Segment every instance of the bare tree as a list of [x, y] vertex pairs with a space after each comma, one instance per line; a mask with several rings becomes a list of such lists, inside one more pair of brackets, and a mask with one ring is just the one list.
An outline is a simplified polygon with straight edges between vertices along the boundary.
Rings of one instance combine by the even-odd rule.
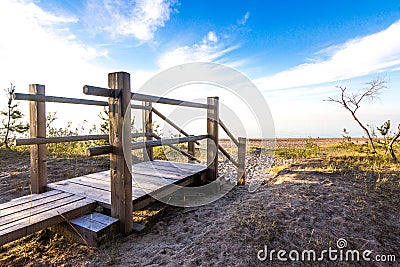
[[356, 93], [348, 93], [347, 87], [337, 86], [341, 91], [341, 95], [338, 97], [332, 98], [334, 97], [329, 97], [326, 101], [334, 102], [340, 104], [344, 108], [350, 112], [353, 118], [357, 123], [363, 130], [367, 136], [372, 147], [374, 152], [376, 152], [375, 146], [371, 135], [368, 129], [360, 120], [357, 116], [356, 113], [360, 107], [361, 102], [365, 99], [370, 101], [370, 102], [377, 98], [383, 89], [386, 88], [386, 81], [381, 78], [377, 78], [367, 83], [368, 87], [361, 91]]

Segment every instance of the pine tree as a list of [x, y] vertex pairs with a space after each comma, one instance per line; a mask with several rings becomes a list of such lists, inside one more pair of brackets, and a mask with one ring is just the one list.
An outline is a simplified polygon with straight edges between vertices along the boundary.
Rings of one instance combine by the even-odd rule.
[[11, 83], [10, 87], [4, 90], [6, 94], [8, 102], [7, 103], [7, 109], [4, 111], [0, 111], [0, 115], [5, 118], [1, 122], [0, 128], [0, 132], [3, 137], [2, 144], [9, 148], [10, 144], [10, 140], [14, 138], [16, 133], [22, 133], [27, 132], [29, 128], [28, 124], [21, 121], [24, 116], [22, 112], [18, 108], [20, 103], [13, 103], [13, 95], [15, 91], [15, 86]]

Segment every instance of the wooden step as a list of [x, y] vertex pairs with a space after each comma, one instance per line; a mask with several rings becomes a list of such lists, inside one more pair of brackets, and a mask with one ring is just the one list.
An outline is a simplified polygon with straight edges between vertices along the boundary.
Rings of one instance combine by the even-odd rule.
[[51, 228], [55, 232], [59, 233], [76, 242], [91, 246], [98, 246], [104, 243], [113, 238], [118, 232], [118, 219], [100, 213], [95, 212], [73, 219], [68, 222], [64, 222]]

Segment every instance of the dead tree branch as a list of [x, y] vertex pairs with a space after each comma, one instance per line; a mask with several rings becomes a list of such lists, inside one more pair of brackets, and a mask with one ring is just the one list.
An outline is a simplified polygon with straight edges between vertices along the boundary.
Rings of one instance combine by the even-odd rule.
[[347, 87], [338, 86], [336, 87], [340, 89], [341, 93], [339, 97], [330, 97], [324, 101], [327, 101], [337, 103], [350, 112], [353, 118], [366, 134], [372, 147], [374, 152], [377, 152], [371, 135], [369, 131], [365, 125], [360, 121], [356, 114], [357, 111], [360, 107], [361, 102], [365, 99], [371, 102], [377, 98], [380, 94], [383, 89], [386, 88], [386, 81], [381, 78], [377, 78], [367, 83], [367, 87], [362, 92], [352, 93], [347, 93]]

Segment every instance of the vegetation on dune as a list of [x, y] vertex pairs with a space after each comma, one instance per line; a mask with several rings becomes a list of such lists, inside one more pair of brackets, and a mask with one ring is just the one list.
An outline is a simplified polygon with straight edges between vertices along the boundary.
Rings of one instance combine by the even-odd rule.
[[0, 112], [0, 116], [3, 117], [0, 126], [0, 135], [2, 138], [1, 145], [3, 145], [7, 148], [10, 148], [11, 142], [15, 138], [17, 134], [21, 134], [26, 133], [29, 129], [29, 124], [22, 121], [23, 116], [24, 117], [23, 113], [19, 109], [19, 103], [13, 103], [13, 95], [15, 91], [15, 86], [11, 83], [10, 87], [4, 90], [6, 95], [7, 100], [7, 104], [6, 109]]
[[[372, 148], [373, 153], [377, 153], [375, 142], [373, 138], [376, 137], [375, 129], [369, 125], [362, 122], [358, 116], [357, 112], [361, 106], [361, 103], [367, 101], [371, 102], [378, 98], [382, 91], [386, 86], [387, 82], [381, 78], [377, 78], [367, 83], [367, 87], [360, 91], [356, 93], [349, 93], [347, 87], [343, 86], [337, 86], [340, 90], [340, 95], [337, 97], [330, 97], [324, 101], [334, 102], [338, 104], [350, 113], [352, 117], [365, 133], [367, 137]], [[387, 141], [390, 128], [390, 119], [381, 126], [376, 128], [381, 134], [384, 138], [385, 143], [387, 148], [390, 152], [390, 154], [394, 161], [397, 161], [397, 158], [394, 152], [393, 147], [394, 142], [400, 137], [400, 124], [397, 133], [393, 137], [390, 143], [386, 143], [386, 139]], [[369, 130], [367, 126], [370, 128]]]
[[[304, 147], [290, 148], [280, 148], [276, 150], [276, 158], [281, 159], [293, 159], [289, 165], [276, 167], [278, 175], [286, 173], [300, 173], [303, 180], [307, 176], [324, 175], [328, 180], [337, 183], [337, 187], [345, 193], [342, 197], [366, 213], [374, 205], [373, 212], [369, 225], [375, 229], [381, 229], [381, 238], [391, 238], [394, 233], [389, 229], [383, 220], [372, 220], [380, 215], [375, 213], [382, 209], [386, 211], [398, 203], [398, 194], [400, 190], [399, 166], [394, 162], [386, 151], [386, 145], [377, 143], [377, 153], [370, 153], [369, 145], [366, 141], [357, 143], [350, 138], [345, 136], [338, 144], [318, 145], [315, 139], [310, 138], [305, 141]], [[246, 245], [256, 248], [262, 244], [267, 244], [271, 247], [295, 244], [298, 247], [311, 248], [317, 250], [323, 249], [338, 236], [333, 236], [327, 231], [322, 231], [317, 226], [309, 236], [306, 232], [300, 238], [295, 228], [289, 228], [279, 210], [287, 207], [284, 201], [292, 201], [292, 205], [302, 205], [303, 212], [308, 212], [312, 215], [303, 218], [312, 218], [317, 211], [312, 211], [312, 206], [295, 202], [295, 195], [290, 195], [290, 199], [284, 199], [285, 194], [290, 194], [284, 190], [279, 194], [272, 188], [280, 208], [265, 210], [261, 207], [259, 211], [242, 199], [237, 209], [232, 209], [233, 221], [241, 231], [232, 233], [233, 240], [240, 243], [242, 232], [251, 231], [257, 233], [253, 239], [247, 236]], [[98, 262], [100, 257], [104, 264], [112, 264], [118, 261], [118, 250], [123, 247], [120, 240], [106, 244], [97, 249], [71, 243], [62, 236], [45, 230], [5, 246], [0, 252], [0, 263], [21, 265], [28, 264], [60, 264], [72, 261], [77, 263], [91, 261]], [[161, 216], [160, 207], [149, 207], [133, 214], [136, 220], [147, 224], [147, 215], [155, 213]], [[300, 185], [302, 191], [297, 192], [300, 196], [320, 198], [320, 193], [314, 192], [315, 188]], [[27, 152], [14, 152], [17, 159], [19, 154], [27, 160], [29, 155]], [[396, 153], [400, 153], [400, 147], [397, 142], [394, 147]], [[256, 146], [250, 145], [248, 149], [252, 151], [258, 150]], [[270, 195], [256, 192], [260, 198]], [[305, 219], [299, 222], [306, 224], [313, 224]], [[322, 181], [321, 188], [326, 188], [326, 181]], [[324, 220], [323, 214], [319, 214], [319, 220]], [[8, 151], [0, 156], [10, 155]], [[358, 236], [357, 232], [353, 232], [352, 236]], [[87, 256], [88, 251], [93, 256]], [[349, 186], [355, 186], [354, 190]], [[355, 214], [361, 214], [358, 210]], [[288, 214], [293, 211], [287, 210]]]

